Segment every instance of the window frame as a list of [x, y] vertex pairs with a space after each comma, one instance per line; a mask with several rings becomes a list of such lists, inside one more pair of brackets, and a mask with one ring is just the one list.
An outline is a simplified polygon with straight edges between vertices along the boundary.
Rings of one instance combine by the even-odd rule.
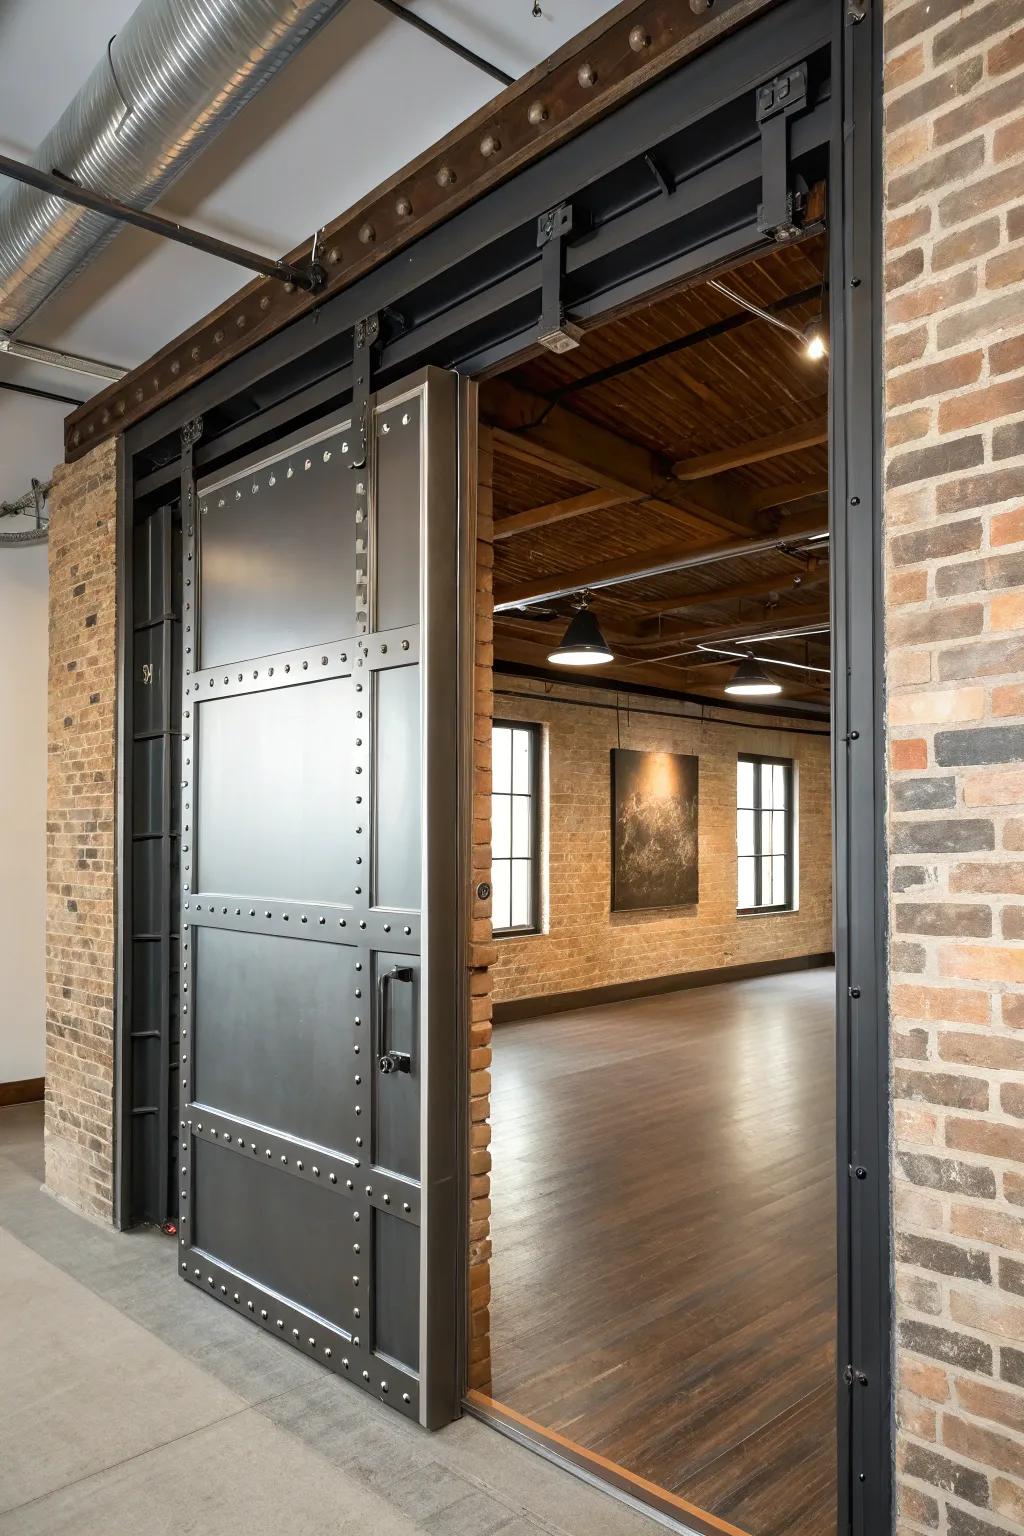
[[[530, 737], [530, 787], [528, 793], [532, 811], [530, 831], [530, 876], [529, 883], [531, 920], [529, 924], [501, 927], [494, 923], [492, 906], [492, 937], [496, 940], [534, 936], [543, 933], [542, 892], [543, 825], [542, 820], [542, 761], [544, 729], [540, 722], [498, 718], [492, 720], [492, 776], [493, 772], [493, 733], [500, 728], [525, 731]], [[491, 887], [493, 899], [493, 868], [496, 861], [492, 845], [491, 864]], [[494, 790], [492, 777], [491, 802], [492, 816], [495, 795], [507, 792]], [[513, 863], [515, 858], [510, 854], [504, 862]], [[511, 790], [506, 793], [511, 801], [513, 794]]]
[[[752, 855], [740, 855], [737, 836], [736, 866], [737, 870], [737, 916], [776, 915], [795, 911], [794, 863], [796, 812], [794, 793], [795, 775], [795, 759], [769, 755], [740, 752], [737, 756], [737, 771], [740, 763], [748, 763], [754, 766], [754, 803], [752, 807], [740, 806], [738, 796], [738, 784], [735, 796], [737, 813], [741, 810], [752, 810], [754, 818], [754, 851]], [[755, 897], [761, 892], [763, 875], [762, 832], [762, 776], [758, 770], [763, 766], [782, 767], [785, 778], [785, 845], [784, 849], [785, 869], [785, 888], [784, 901], [780, 904], [740, 906], [738, 902], [739, 884], [739, 862], [741, 858], [752, 858], [754, 863]]]

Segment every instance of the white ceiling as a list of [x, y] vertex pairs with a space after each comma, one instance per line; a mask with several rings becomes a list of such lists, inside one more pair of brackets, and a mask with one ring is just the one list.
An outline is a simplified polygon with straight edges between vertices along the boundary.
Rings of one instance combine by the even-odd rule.
[[[278, 256], [301, 241], [462, 121], [500, 89], [496, 81], [368, 0], [352, 0], [231, 124], [169, 191], [159, 210], [214, 234]], [[132, 229], [123, 231], [82, 274], [59, 291], [34, 315], [19, 337], [130, 368], [146, 358], [248, 281], [244, 270]], [[0, 151], [26, 159], [67, 105], [134, 8], [134, 0], [0, 0]], [[510, 74], [519, 76], [611, 7], [607, 0], [541, 0], [541, 16], [532, 15], [534, 0], [404, 0], [413, 10]], [[43, 479], [62, 456], [60, 421], [67, 407], [31, 401], [39, 431], [24, 433], [27, 398], [0, 389], [0, 500], [22, 494], [32, 473]], [[0, 378], [83, 399], [103, 386], [100, 382], [0, 357]]]

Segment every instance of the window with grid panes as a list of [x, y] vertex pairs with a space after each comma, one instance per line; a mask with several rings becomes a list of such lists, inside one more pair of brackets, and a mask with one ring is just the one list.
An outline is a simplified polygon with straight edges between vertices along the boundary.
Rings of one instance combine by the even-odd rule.
[[492, 926], [496, 936], [540, 931], [540, 812], [539, 801], [541, 733], [539, 725], [494, 721], [492, 747]]
[[793, 907], [793, 762], [789, 759], [740, 755], [737, 768], [737, 908], [739, 912], [786, 911]]

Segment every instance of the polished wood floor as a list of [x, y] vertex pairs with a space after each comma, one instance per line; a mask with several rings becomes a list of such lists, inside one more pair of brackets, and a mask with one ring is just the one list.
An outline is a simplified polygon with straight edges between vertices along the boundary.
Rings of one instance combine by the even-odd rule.
[[835, 1536], [835, 1141], [833, 972], [817, 970], [699, 989], [500, 1026], [493, 1042], [493, 1398], [756, 1536]]

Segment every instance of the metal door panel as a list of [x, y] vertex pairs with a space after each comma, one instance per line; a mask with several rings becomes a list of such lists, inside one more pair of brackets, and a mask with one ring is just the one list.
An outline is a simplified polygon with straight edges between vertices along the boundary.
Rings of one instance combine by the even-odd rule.
[[201, 538], [200, 579], [202, 597], [201, 666], [208, 667], [290, 650], [355, 633], [355, 549], [352, 535], [355, 489], [351, 470], [348, 422], [311, 442], [220, 481], [205, 491], [200, 501]]
[[[379, 952], [374, 957], [375, 986], [374, 1055], [378, 1058], [389, 1049], [409, 1057], [409, 1071], [375, 1075], [372, 1155], [375, 1166], [417, 1179], [420, 1173], [420, 1099], [422, 1079], [422, 1057], [418, 1025], [420, 1009], [420, 963], [417, 958], [397, 953]], [[412, 972], [410, 981], [397, 983], [390, 979], [395, 967]]]
[[169, 724], [165, 708], [164, 674], [166, 641], [164, 626], [158, 623], [147, 628], [140, 629], [135, 638], [136, 663], [133, 684], [133, 714], [136, 733], [167, 731]]
[[161, 842], [156, 838], [147, 838], [136, 842], [132, 873], [132, 899], [135, 928], [138, 935], [154, 935], [160, 932], [162, 917], [161, 861], [163, 856]]
[[135, 836], [150, 835], [160, 830], [162, 819], [165, 763], [166, 757], [164, 741], [158, 736], [134, 742], [132, 748], [132, 778], [133, 788], [132, 811], [132, 831]]
[[352, 1114], [352, 1056], [355, 1030], [344, 1004], [356, 983], [356, 951], [348, 946], [306, 943], [290, 938], [205, 927], [193, 940], [193, 971], [198, 983], [195, 990], [194, 1099], [255, 1123], [290, 1133], [295, 1138], [329, 1147], [341, 1145]]
[[419, 1367], [419, 1245], [417, 1229], [385, 1211], [375, 1211], [373, 1215], [374, 1229], [374, 1277], [373, 1344], [375, 1353], [401, 1363], [414, 1372]]
[[202, 488], [186, 483], [183, 551], [184, 655], [181, 778], [182, 1129], [180, 1271], [186, 1279], [423, 1423], [439, 1426], [459, 1412], [457, 1292], [463, 1261], [457, 1243], [458, 1010], [457, 886], [458, 392], [454, 376], [428, 371], [407, 388], [366, 402], [365, 433], [333, 428]]
[[349, 888], [345, 876], [349, 852], [346, 817], [339, 792], [339, 767], [351, 754], [347, 681], [331, 678], [306, 687], [287, 687], [205, 701], [196, 733], [198, 750], [197, 815], [198, 875], [204, 889], [216, 892], [261, 892], [281, 898], [341, 901]]
[[228, 1152], [209, 1141], [197, 1141], [193, 1154], [195, 1162], [193, 1223], [196, 1248], [214, 1253], [221, 1262], [270, 1291], [288, 1297], [301, 1296], [308, 1312], [343, 1329], [351, 1313], [352, 1210], [342, 1210], [338, 1195], [330, 1186], [291, 1179], [280, 1166], [266, 1166], [263, 1147]]
[[398, 667], [376, 673], [374, 684], [374, 793], [376, 812], [374, 819], [373, 899], [376, 906], [414, 909], [419, 905], [421, 881], [420, 673], [418, 667]]
[[375, 577], [375, 629], [384, 631], [420, 622], [420, 501], [422, 490], [421, 406], [418, 396], [405, 399], [397, 411], [377, 417], [376, 490], [373, 549]]

